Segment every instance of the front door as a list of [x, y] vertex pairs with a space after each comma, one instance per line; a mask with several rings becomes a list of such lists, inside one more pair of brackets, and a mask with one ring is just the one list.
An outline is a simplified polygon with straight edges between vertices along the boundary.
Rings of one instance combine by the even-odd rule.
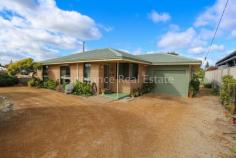
[[105, 66], [104, 64], [104, 89], [108, 90], [109, 89], [110, 89], [109, 81], [110, 79], [109, 80], [110, 67], [107, 63]]

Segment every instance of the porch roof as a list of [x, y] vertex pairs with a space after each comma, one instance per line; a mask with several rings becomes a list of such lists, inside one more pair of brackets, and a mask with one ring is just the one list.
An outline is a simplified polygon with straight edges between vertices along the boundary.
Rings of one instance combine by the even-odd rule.
[[81, 53], [74, 54], [58, 58], [47, 60], [42, 62], [43, 65], [59, 64], [66, 63], [85, 62], [90, 62], [109, 61], [119, 61], [123, 60], [133, 62], [148, 64], [151, 64], [151, 62], [143, 60], [137, 56], [118, 50], [110, 48], [105, 48], [103, 49], [98, 49], [90, 51], [86, 51]]

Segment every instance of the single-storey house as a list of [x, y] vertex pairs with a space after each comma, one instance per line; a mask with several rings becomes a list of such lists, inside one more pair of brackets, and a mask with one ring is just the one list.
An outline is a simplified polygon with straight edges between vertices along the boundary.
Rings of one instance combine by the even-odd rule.
[[103, 49], [98, 49], [70, 55], [58, 58], [47, 60], [42, 62], [43, 66], [41, 78], [56, 80], [61, 83], [70, 82], [74, 83], [77, 79], [82, 82], [87, 82], [96, 84], [98, 94], [105, 90], [112, 92], [131, 93], [133, 89], [140, 87], [147, 80], [151, 81], [155, 83], [154, 93], [161, 93], [178, 96], [188, 96], [189, 84], [193, 72], [201, 66], [201, 61], [171, 54], [163, 53], [140, 55], [134, 55], [118, 50], [110, 48]]

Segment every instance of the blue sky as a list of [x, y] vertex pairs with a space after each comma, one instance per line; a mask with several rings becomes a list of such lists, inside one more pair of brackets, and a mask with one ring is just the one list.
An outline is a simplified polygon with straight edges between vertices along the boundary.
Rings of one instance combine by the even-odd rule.
[[[160, 52], [176, 51], [182, 55], [199, 59], [203, 59], [207, 52], [212, 35], [225, 3], [225, 0], [200, 0], [196, 1], [192, 0], [183, 0], [179, 1], [169, 0], [147, 0], [130, 1], [124, 0], [114, 1], [102, 0], [98, 1], [92, 0], [72, 0], [68, 1], [62, 0], [16, 0], [8, 1], [0, 0], [0, 36], [0, 63], [8, 63], [11, 59], [16, 60], [26, 57], [32, 57], [37, 60], [42, 60], [69, 54], [81, 51], [81, 41], [86, 40], [86, 50], [109, 47], [127, 51], [133, 54], [140, 54]], [[227, 9], [215, 41], [208, 57], [209, 62], [213, 64], [218, 60], [235, 49], [236, 39], [236, 9], [236, 5], [235, 0], [231, 0]]]

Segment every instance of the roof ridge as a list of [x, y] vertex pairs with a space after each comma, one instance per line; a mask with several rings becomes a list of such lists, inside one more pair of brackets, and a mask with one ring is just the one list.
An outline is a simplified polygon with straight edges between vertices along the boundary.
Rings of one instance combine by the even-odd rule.
[[188, 59], [195, 60], [195, 59], [188, 57], [187, 57], [180, 55], [166, 54], [169, 55], [174, 56], [178, 58], [183, 58]]
[[147, 53], [149, 54], [144, 54], [136, 55], [134, 56], [139, 56], [150, 55], [163, 54], [165, 55], [167, 53]]
[[141, 56], [149, 55], [153, 55], [160, 54], [168, 56], [171, 56], [179, 58], [183, 58], [188, 59], [195, 60], [195, 59], [188, 57], [186, 57], [182, 55], [175, 55], [167, 53], [153, 53], [149, 54], [144, 54]]
[[116, 50], [112, 48], [106, 48], [108, 49], [114, 53], [118, 56], [122, 56], [122, 54]]

